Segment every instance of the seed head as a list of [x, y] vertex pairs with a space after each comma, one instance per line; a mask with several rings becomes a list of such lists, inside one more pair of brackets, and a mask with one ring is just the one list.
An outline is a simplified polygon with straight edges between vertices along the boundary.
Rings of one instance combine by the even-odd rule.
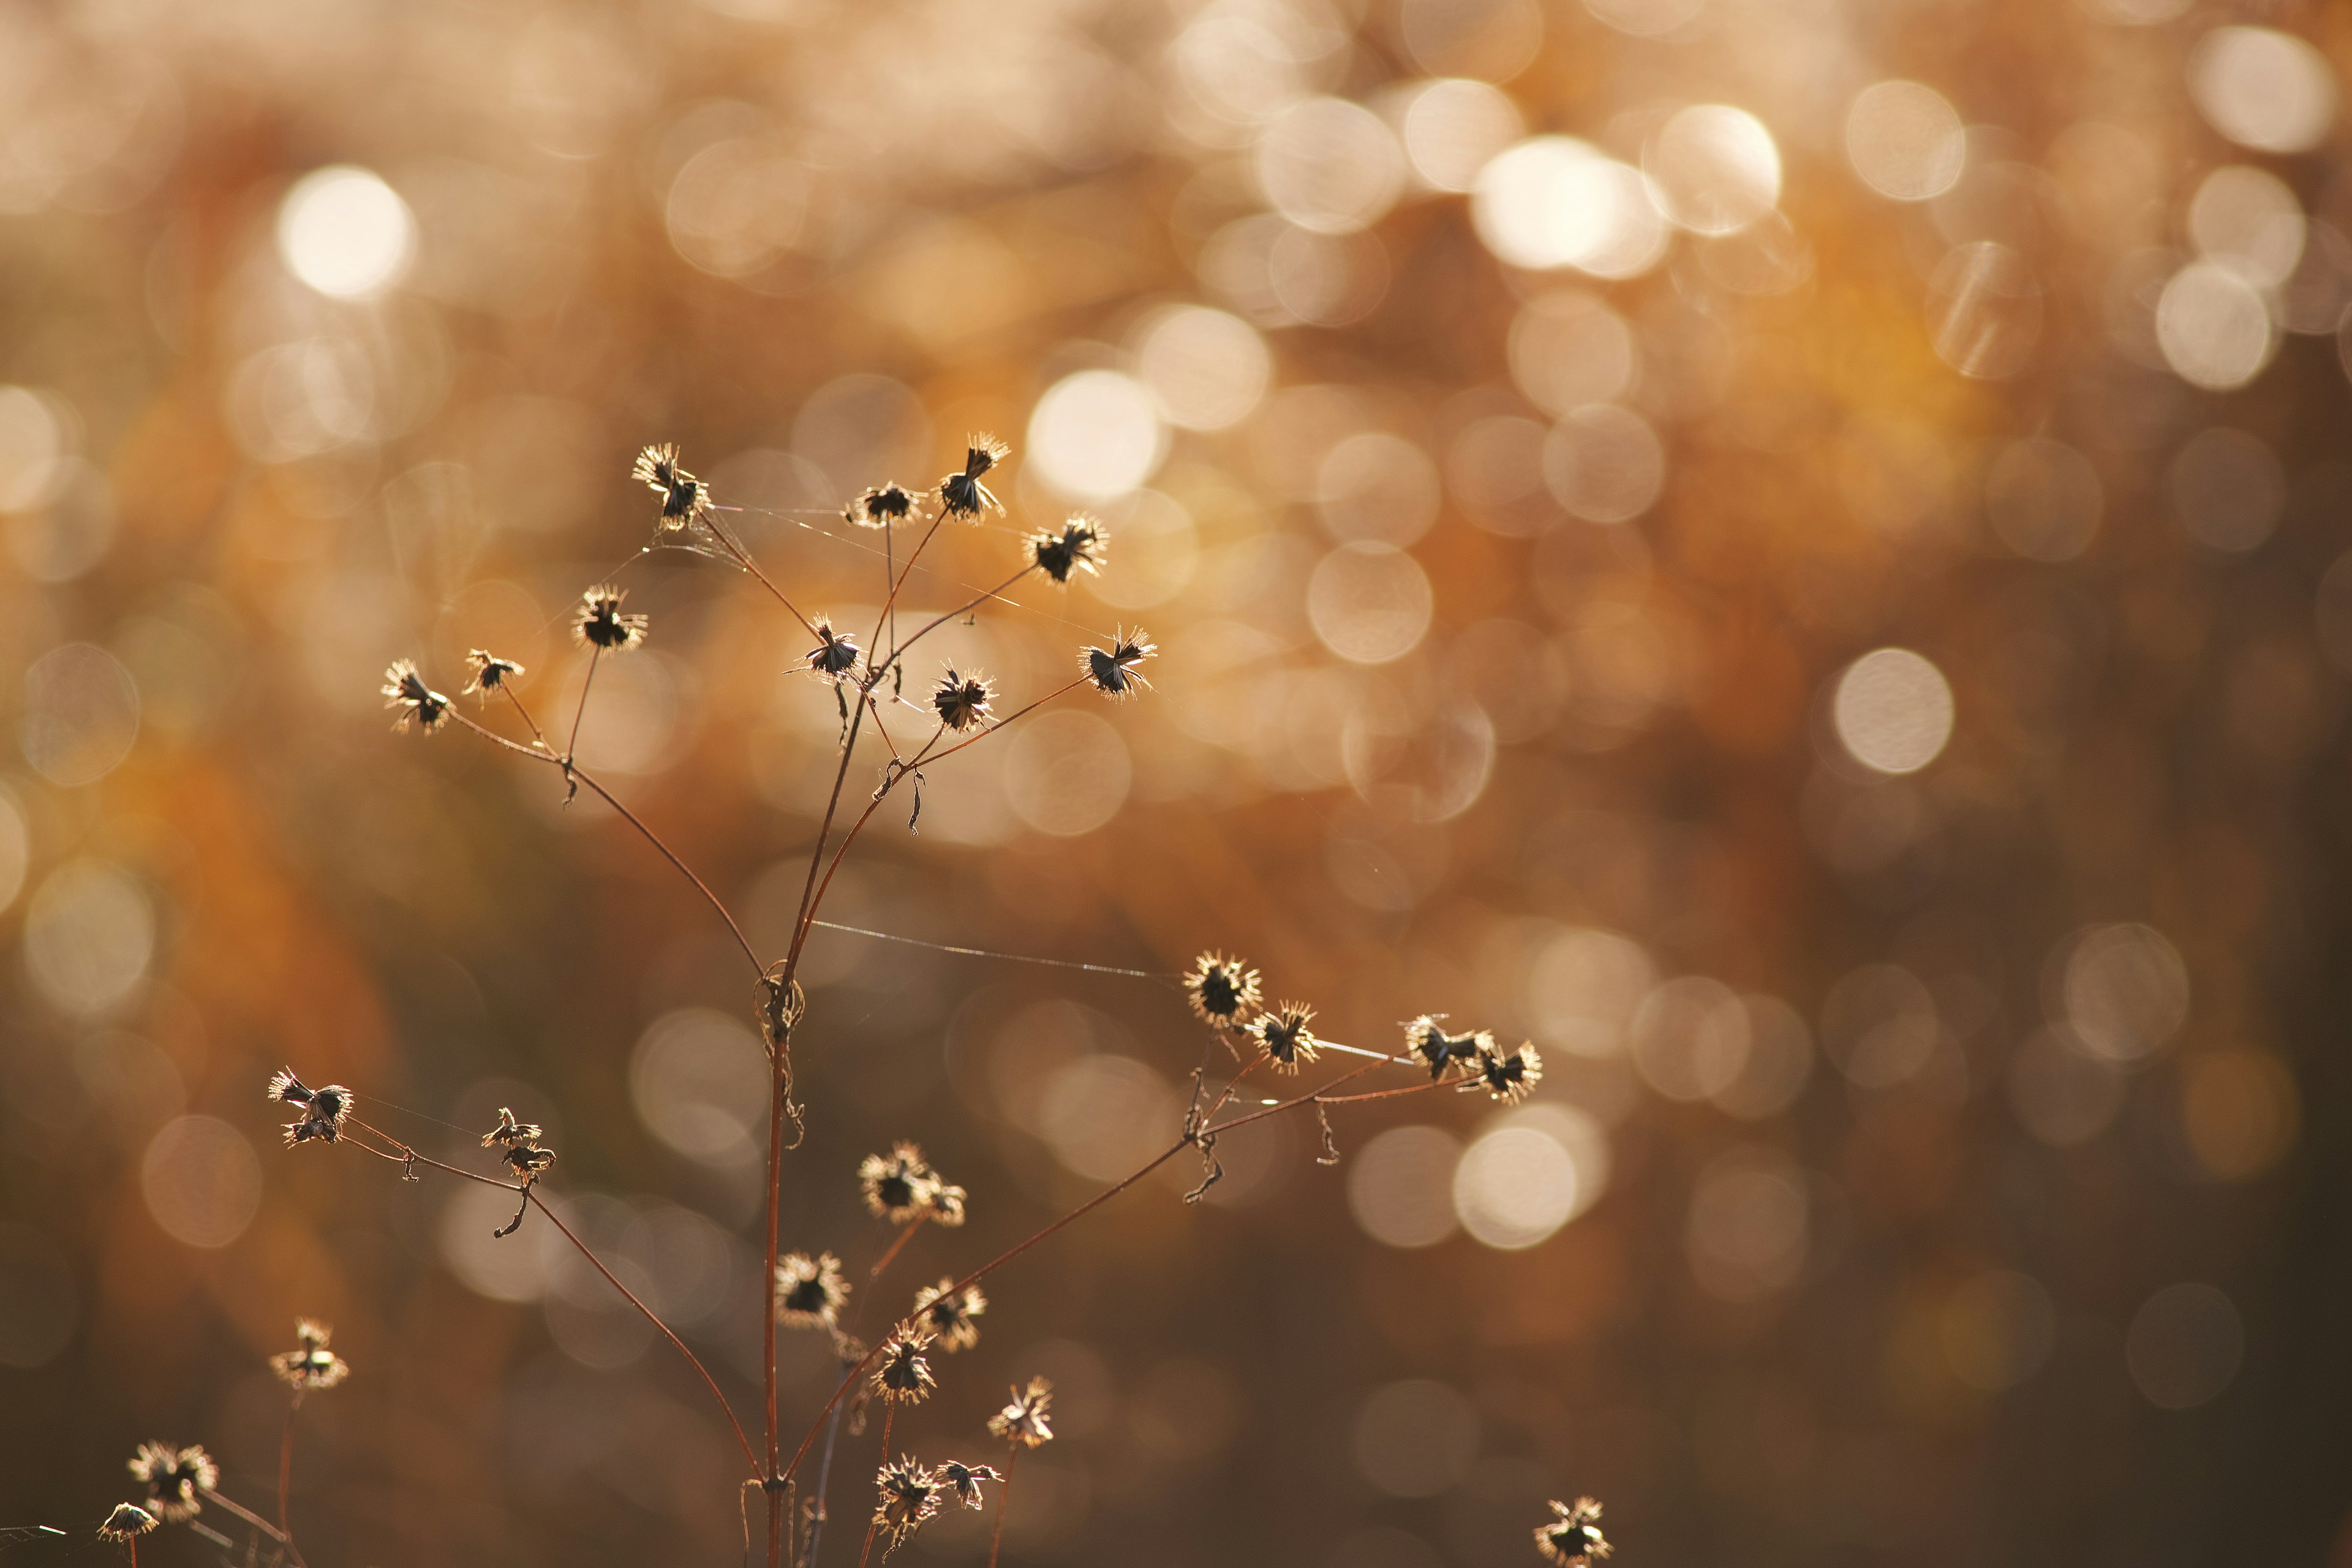
[[796, 1251], [786, 1255], [777, 1265], [776, 1318], [779, 1323], [793, 1327], [834, 1329], [849, 1290], [843, 1278], [839, 1258], [828, 1251], [813, 1259], [807, 1254]]
[[501, 1160], [527, 1186], [553, 1164], [557, 1157], [555, 1152], [526, 1143], [507, 1147], [501, 1153]]
[[338, 1385], [349, 1373], [349, 1365], [328, 1347], [331, 1331], [328, 1326], [305, 1318], [297, 1320], [298, 1348], [271, 1357], [269, 1364], [278, 1377], [299, 1391], [321, 1390]]
[[1592, 1560], [1609, 1557], [1613, 1550], [1598, 1527], [1602, 1510], [1600, 1502], [1588, 1497], [1579, 1497], [1572, 1505], [1554, 1500], [1549, 1502], [1557, 1518], [1536, 1528], [1533, 1533], [1538, 1550], [1545, 1559], [1563, 1568], [1588, 1568]]
[[888, 1155], [870, 1154], [860, 1164], [858, 1176], [866, 1206], [872, 1214], [903, 1226], [929, 1212], [933, 1191], [941, 1184], [936, 1173], [928, 1165], [918, 1144], [904, 1141], [895, 1143]]
[[1034, 1449], [1053, 1439], [1050, 1427], [1052, 1384], [1043, 1376], [1034, 1376], [1024, 1388], [1013, 1388], [1011, 1401], [988, 1421], [989, 1431], [999, 1438]]
[[709, 507], [709, 487], [678, 466], [679, 448], [674, 442], [643, 447], [635, 463], [633, 476], [663, 498], [659, 527], [664, 532], [680, 530], [700, 519]]
[[1278, 1069], [1295, 1073], [1303, 1063], [1314, 1060], [1320, 1044], [1308, 1027], [1317, 1011], [1305, 1004], [1285, 1001], [1270, 1012], [1262, 1013], [1248, 1026], [1247, 1032], [1265, 1050]]
[[1029, 541], [1036, 565], [1059, 584], [1066, 584], [1074, 572], [1097, 573], [1102, 560], [1103, 538], [1098, 523], [1086, 516], [1075, 516], [1066, 521], [1058, 533], [1050, 531], [1033, 535]]
[[1526, 1098], [1541, 1077], [1540, 1055], [1529, 1042], [1506, 1055], [1490, 1044], [1478, 1049], [1475, 1076], [1460, 1085], [1465, 1092], [1485, 1089], [1493, 1099], [1515, 1104]]
[[975, 1346], [980, 1335], [975, 1320], [985, 1313], [988, 1305], [984, 1295], [976, 1284], [956, 1291], [951, 1279], [942, 1279], [938, 1285], [923, 1287], [916, 1296], [913, 1315], [926, 1321], [943, 1354]]
[[1486, 1031], [1473, 1031], [1459, 1037], [1449, 1036], [1442, 1026], [1447, 1015], [1423, 1015], [1404, 1025], [1408, 1048], [1428, 1065], [1433, 1081], [1455, 1067], [1474, 1071], [1475, 1058], [1483, 1052], [1492, 1052], [1496, 1048], [1493, 1035]]
[[428, 687], [413, 660], [403, 658], [389, 665], [381, 690], [388, 708], [400, 710], [394, 726], [395, 731], [404, 732], [413, 721], [428, 734], [439, 727], [446, 719], [450, 700]]
[[937, 1386], [924, 1352], [933, 1337], [927, 1324], [919, 1323], [910, 1334], [895, 1331], [885, 1341], [870, 1384], [874, 1393], [890, 1403], [919, 1403]]
[[523, 667], [514, 661], [496, 657], [485, 650], [477, 648], [469, 651], [467, 658], [471, 676], [465, 690], [486, 701], [492, 691], [505, 688], [524, 673]]
[[98, 1528], [98, 1534], [102, 1539], [118, 1542], [128, 1542], [156, 1528], [157, 1519], [142, 1508], [126, 1502], [118, 1504], [108, 1517]]
[[804, 655], [804, 662], [809, 671], [827, 679], [835, 680], [854, 673], [862, 656], [851, 635], [836, 632], [827, 617], [819, 616], [814, 626], [819, 640], [818, 646]]
[[984, 432], [969, 437], [964, 468], [940, 480], [939, 490], [947, 515], [974, 520], [986, 509], [1003, 514], [1005, 508], [982, 479], [1009, 454], [1009, 446]]
[[218, 1482], [218, 1467], [201, 1446], [179, 1447], [169, 1443], [142, 1443], [127, 1466], [131, 1476], [147, 1487], [148, 1510], [164, 1522], [184, 1522], [201, 1512], [200, 1494], [213, 1490]]
[[961, 1462], [951, 1460], [940, 1465], [934, 1478], [968, 1508], [976, 1510], [985, 1508], [980, 1488], [982, 1481], [1001, 1482], [1005, 1479], [991, 1466], [968, 1466]]
[[879, 1494], [875, 1520], [887, 1542], [886, 1556], [910, 1538], [922, 1523], [938, 1514], [941, 1488], [937, 1477], [910, 1456], [905, 1456], [882, 1467], [876, 1477]]
[[1191, 1009], [1202, 1021], [1220, 1029], [1239, 1030], [1260, 1004], [1260, 974], [1237, 957], [1228, 957], [1214, 952], [1203, 952], [1182, 981]]
[[914, 495], [895, 482], [866, 490], [845, 509], [845, 518], [855, 525], [877, 528], [887, 528], [910, 515], [914, 503]]
[[512, 1147], [535, 1142], [544, 1134], [541, 1125], [518, 1121], [510, 1109], [503, 1106], [499, 1109], [496, 1126], [480, 1140], [483, 1147], [503, 1146]]
[[626, 651], [641, 645], [646, 635], [650, 617], [642, 614], [625, 614], [620, 610], [627, 591], [610, 584], [600, 584], [586, 590], [572, 620], [574, 636], [581, 642], [608, 652]]
[[1093, 647], [1081, 651], [1081, 665], [1100, 691], [1118, 700], [1131, 695], [1137, 689], [1149, 689], [1150, 683], [1139, 672], [1140, 664], [1157, 653], [1156, 645], [1148, 641], [1140, 627], [1133, 633], [1118, 632], [1108, 650]]
[[929, 1191], [927, 1215], [929, 1224], [943, 1228], [960, 1227], [966, 1219], [965, 1206], [968, 1194], [963, 1187], [940, 1181]]
[[284, 1126], [285, 1141], [289, 1146], [315, 1139], [330, 1142], [339, 1140], [353, 1102], [351, 1091], [340, 1085], [327, 1085], [314, 1089], [303, 1084], [289, 1068], [280, 1069], [268, 1082], [267, 1093], [269, 1100], [299, 1107], [301, 1113], [298, 1120]]
[[994, 695], [992, 682], [977, 674], [961, 674], [949, 665], [932, 694], [932, 704], [943, 723], [951, 730], [962, 731], [988, 720]]

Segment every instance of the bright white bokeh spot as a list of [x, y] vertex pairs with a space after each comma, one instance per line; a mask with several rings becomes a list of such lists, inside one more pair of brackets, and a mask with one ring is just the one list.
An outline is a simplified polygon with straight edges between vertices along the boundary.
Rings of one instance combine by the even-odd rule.
[[1917, 653], [1889, 647], [1867, 654], [1849, 667], [1838, 680], [1832, 712], [1838, 738], [1853, 758], [1877, 772], [1898, 775], [1918, 771], [1942, 752], [1955, 724], [1955, 705], [1950, 687], [1936, 666]]
[[1100, 502], [1122, 496], [1145, 483], [1165, 455], [1167, 436], [1152, 388], [1114, 370], [1080, 371], [1059, 381], [1041, 397], [1033, 413], [1026, 436], [1029, 457], [1041, 479], [1063, 494]]
[[126, 998], [144, 977], [152, 960], [156, 936], [156, 912], [143, 888], [129, 873], [104, 862], [77, 859], [59, 868], [45, 879], [28, 904], [22, 941], [24, 962], [38, 993], [60, 1012], [83, 1016], [102, 1013]]
[[259, 1205], [263, 1182], [258, 1159], [249, 1142], [234, 1125], [212, 1116], [190, 1115], [168, 1122], [150, 1142], [142, 1163], [142, 1189], [149, 1212], [164, 1233], [185, 1245], [210, 1249], [227, 1246], [246, 1231]]
[[1458, 1226], [1452, 1197], [1453, 1175], [1462, 1147], [1451, 1132], [1431, 1126], [1405, 1126], [1385, 1130], [1367, 1142], [1349, 1164], [1348, 1193], [1351, 1213], [1365, 1234], [1389, 1247], [1408, 1249], [1430, 1247], [1447, 1238]]
[[1507, 343], [1507, 358], [1514, 382], [1530, 402], [1557, 416], [1584, 405], [1606, 403], [1624, 393], [1633, 384], [1638, 363], [1637, 340], [1632, 327], [1602, 300], [1580, 289], [1564, 289], [1538, 295], [1526, 303], [1514, 320]]
[[1571, 1154], [1557, 1137], [1535, 1126], [1511, 1125], [1484, 1135], [1469, 1147], [1455, 1169], [1453, 1184], [1454, 1205], [1465, 1229], [1484, 1245], [1499, 1249], [1521, 1249], [1537, 1245], [1551, 1237], [1580, 1207], [1579, 1174]]
[[417, 234], [408, 205], [381, 177], [362, 167], [339, 165], [318, 169], [296, 183], [281, 203], [277, 227], [278, 248], [284, 264], [298, 279], [319, 291], [338, 298], [362, 298], [377, 293], [402, 279], [414, 258]]
[[1454, 79], [1432, 81], [1415, 92], [1401, 117], [1403, 145], [1412, 174], [1424, 184], [1437, 190], [1458, 193], [1471, 191], [1485, 165], [1525, 134], [1524, 122], [1515, 101], [1501, 90], [1483, 81]]
[[745, 1163], [756, 1155], [752, 1132], [765, 1131], [761, 1118], [768, 1076], [764, 1047], [741, 1021], [714, 1009], [692, 1007], [671, 1012], [656, 1020], [643, 1034], [631, 1058], [629, 1082], [633, 1101], [642, 1122], [672, 1149], [701, 1163], [722, 1167]]
[[1948, 100], [1930, 88], [1915, 81], [1892, 80], [1876, 83], [1859, 93], [1850, 109], [1845, 128], [1845, 146], [1849, 161], [1864, 183], [1882, 195], [1897, 201], [1918, 202], [1939, 195], [1957, 184], [1966, 165], [1967, 140], [1960, 118]]
[[2206, 390], [2227, 391], [2245, 384], [2268, 365], [2278, 337], [2267, 303], [2258, 290], [2231, 269], [2208, 260], [2184, 266], [2166, 285], [2158, 301], [2155, 321], [2158, 343], [2168, 363], [2185, 381]]
[[1742, 229], [1775, 209], [1781, 184], [1781, 160], [1770, 132], [1751, 113], [1724, 105], [1701, 105], [1684, 110], [1669, 120], [1645, 150], [1643, 166], [1665, 216], [1679, 226], [1702, 235], [1720, 235]]
[[1669, 235], [1640, 172], [1604, 156], [1584, 142], [1559, 136], [1540, 136], [1519, 143], [1498, 155], [1481, 170], [1473, 191], [1473, 222], [1488, 250], [1511, 266], [1537, 271], [1573, 267], [1596, 276], [1622, 279], [1647, 270], [1664, 255]]
[[2306, 220], [2299, 201], [2285, 183], [2265, 170], [2233, 164], [2214, 170], [2200, 183], [2189, 206], [2188, 231], [2200, 257], [2226, 268], [2257, 289], [2276, 288], [2294, 273], [2306, 240]]
[[2188, 65], [2189, 92], [2198, 110], [2217, 132], [2239, 145], [2284, 154], [2310, 150], [2325, 138], [2336, 116], [2337, 89], [2334, 70], [2326, 58], [2305, 40], [2273, 29], [2234, 26], [2216, 28], [2198, 40]]
[[1433, 608], [1433, 595], [1425, 573], [1411, 555], [1386, 542], [1360, 540], [1342, 544], [1323, 558], [1309, 579], [1307, 600], [1309, 620], [1318, 638], [1339, 657], [1358, 664], [1382, 664], [1402, 657], [1418, 645], [1428, 629]]
[[1404, 155], [1394, 133], [1375, 113], [1348, 100], [1325, 97], [1297, 103], [1267, 125], [1257, 141], [1253, 165], [1269, 205], [1297, 226], [1326, 235], [1352, 233], [1371, 226], [1388, 212], [1403, 190], [1406, 171]]
[[1096, 712], [1067, 708], [1024, 721], [1004, 753], [1003, 788], [1013, 811], [1032, 828], [1053, 837], [1077, 837], [1096, 830], [1116, 816], [1128, 797], [1134, 773], [1129, 754], [1117, 727]]
[[1273, 375], [1272, 357], [1256, 329], [1235, 316], [1206, 307], [1187, 305], [1171, 308], [1153, 318], [1143, 331], [1137, 357], [1138, 375], [1157, 397], [1162, 416], [1171, 424], [1186, 429], [1207, 431], [1230, 427], [1250, 414], [1263, 398]]

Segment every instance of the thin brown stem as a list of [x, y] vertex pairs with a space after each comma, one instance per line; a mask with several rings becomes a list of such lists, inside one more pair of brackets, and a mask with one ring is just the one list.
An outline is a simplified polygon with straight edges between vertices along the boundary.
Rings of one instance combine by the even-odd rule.
[[885, 623], [895, 626], [894, 611], [896, 601], [904, 585], [914, 571], [917, 562], [945, 520], [947, 512], [943, 500], [932, 521], [892, 584], [877, 619], [873, 646], [879, 647]]
[[761, 572], [746, 549], [725, 530], [713, 526], [709, 530], [739, 564], [765, 587], [803, 626], [811, 637], [819, 636], [813, 621], [800, 610], [782, 590]]
[[518, 713], [531, 731], [539, 746], [552, 754], [552, 749], [549, 747], [544, 734], [535, 720], [510, 686], [502, 681], [499, 689], [504, 692]]
[[1009, 1503], [1010, 1487], [1020, 1450], [1020, 1444], [1008, 1444], [1008, 1458], [1003, 1479], [1001, 1485], [996, 1515], [992, 1533], [988, 1568], [997, 1568], [999, 1552], [1005, 1515]]
[[208, 1489], [202, 1489], [204, 1500], [215, 1504], [278, 1543], [297, 1568], [307, 1568], [289, 1534], [257, 1513], [222, 1494]]
[[700, 1375], [724, 1412], [749, 1464], [756, 1475], [761, 1468], [757, 1453], [721, 1391], [702, 1362], [651, 1308], [625, 1286], [533, 1190], [527, 1193], [530, 1203], [572, 1244], [582, 1256], [673, 1344]]
[[584, 717], [585, 708], [603, 650], [601, 646], [591, 646], [591, 656], [570, 737], [561, 758], [569, 774], [576, 752], [577, 740]]
[[765, 966], [730, 911], [706, 882], [652, 829], [593, 776], [565, 756], [559, 756], [541, 748], [524, 746], [487, 728], [452, 709], [449, 715], [476, 734], [519, 754], [560, 767], [568, 778], [576, 779], [611, 806], [697, 889], [724, 921], [756, 973], [765, 973]]
[[892, 649], [879, 668], [886, 671], [917, 643], [938, 627], [976, 608], [982, 604], [1000, 596], [1003, 591], [1037, 568], [1033, 563], [1020, 569], [995, 588], [982, 592], [963, 605], [935, 617], [901, 643], [894, 637]]
[[912, 1238], [916, 1231], [928, 1219], [929, 1210], [919, 1210], [914, 1219], [903, 1227], [891, 1245], [874, 1266], [869, 1274], [869, 1290]]
[[290, 1475], [293, 1444], [295, 1415], [300, 1401], [300, 1392], [298, 1388], [290, 1398], [282, 1431], [280, 1464], [278, 1479], [278, 1528], [281, 1538], [290, 1535], [289, 1516]]
[[[890, 1464], [890, 1442], [896, 1405], [895, 1401], [887, 1401], [885, 1406], [885, 1419], [880, 1444], [882, 1465], [886, 1468]], [[866, 1568], [881, 1519], [878, 1508], [868, 1526], [858, 1562], [858, 1568]]]

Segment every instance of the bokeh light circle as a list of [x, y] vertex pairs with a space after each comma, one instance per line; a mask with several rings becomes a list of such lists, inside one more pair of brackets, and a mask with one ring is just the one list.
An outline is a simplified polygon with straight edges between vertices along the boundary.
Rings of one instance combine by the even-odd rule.
[[1348, 1194], [1351, 1214], [1366, 1235], [1388, 1247], [1410, 1250], [1433, 1246], [1453, 1235], [1458, 1225], [1451, 1195], [1453, 1173], [1461, 1155], [1461, 1144], [1452, 1133], [1436, 1127], [1414, 1125], [1387, 1129], [1368, 1141], [1349, 1163]]
[[1128, 749], [1117, 727], [1096, 712], [1065, 709], [1029, 719], [1014, 733], [1004, 757], [1004, 790], [1014, 812], [1034, 830], [1057, 837], [1077, 837], [1096, 830], [1116, 816], [1127, 799], [1134, 773]]
[[1958, 115], [1948, 100], [1931, 88], [1911, 80], [1890, 80], [1874, 84], [1857, 96], [1849, 110], [1844, 132], [1847, 157], [1857, 174], [1873, 190], [1894, 200], [1919, 203], [1941, 195], [1958, 183], [1967, 163], [1967, 135]]
[[1839, 679], [1832, 701], [1832, 717], [1839, 740], [1853, 758], [1877, 772], [1899, 775], [1916, 772], [1937, 758], [1949, 740], [1957, 716], [1951, 689], [1934, 663], [1906, 648], [1890, 647], [1876, 650], [1853, 662]]
[[2324, 140], [2336, 116], [2337, 93], [2335, 71], [2325, 56], [2305, 40], [2282, 31], [2232, 25], [2216, 28], [2203, 36], [2191, 51], [2188, 68], [2189, 92], [2198, 110], [2219, 133], [2240, 145], [2279, 154], [2307, 151]]
[[1152, 389], [1119, 372], [1097, 369], [1078, 372], [1055, 384], [1036, 404], [1028, 426], [1028, 455], [1041, 479], [1065, 495], [1102, 502], [1126, 494], [1142, 485], [1157, 468], [1165, 452], [1167, 437]]
[[1724, 105], [1698, 105], [1681, 110], [1666, 122], [1644, 151], [1643, 167], [1663, 211], [1675, 225], [1700, 235], [1720, 235], [1740, 230], [1773, 211], [1779, 199], [1782, 173], [1779, 150], [1767, 126], [1751, 113]]
[[2228, 391], [2247, 384], [2267, 365], [2277, 344], [2277, 332], [2263, 294], [2231, 268], [2207, 260], [2182, 267], [2164, 287], [2156, 309], [2157, 341], [2167, 363], [2183, 380], [2208, 391]]
[[1360, 540], [1346, 543], [1328, 553], [1316, 568], [1307, 585], [1307, 612], [1316, 635], [1333, 653], [1356, 664], [1382, 664], [1402, 657], [1419, 644], [1429, 627], [1435, 601], [1427, 575], [1411, 555], [1386, 542]]
[[22, 941], [25, 964], [39, 994], [53, 1005], [72, 1016], [101, 1014], [125, 999], [147, 974], [156, 942], [156, 918], [152, 902], [138, 881], [119, 867], [82, 858], [68, 863], [47, 876], [28, 904]]
[[188, 1246], [209, 1249], [226, 1247], [245, 1233], [260, 1204], [263, 1176], [256, 1152], [241, 1131], [226, 1121], [209, 1116], [190, 1114], [169, 1122], [151, 1140], [142, 1162], [142, 1188], [149, 1212], [168, 1236]]
[[140, 729], [141, 705], [137, 686], [129, 670], [107, 650], [87, 643], [68, 643], [46, 653], [26, 670], [23, 679], [24, 701], [20, 721], [20, 746], [27, 762], [52, 783], [71, 786], [91, 784], [108, 775], [127, 758]]
[[1158, 399], [1162, 416], [1181, 428], [1203, 431], [1223, 429], [1240, 422], [1259, 405], [1272, 379], [1273, 362], [1264, 340], [1250, 324], [1224, 311], [1200, 306], [1179, 306], [1160, 313], [1144, 331], [1137, 357], [1137, 374]]
[[1294, 105], [1267, 125], [1257, 141], [1253, 166], [1269, 203], [1293, 224], [1317, 233], [1343, 234], [1362, 230], [1384, 216], [1402, 192], [1406, 171], [1403, 153], [1389, 126], [1367, 109], [1342, 98], [1316, 98]]
[[356, 299], [374, 295], [400, 280], [411, 265], [416, 247], [415, 222], [404, 200], [375, 173], [353, 165], [335, 165], [316, 170], [294, 184], [281, 203], [277, 226], [278, 250], [288, 269], [304, 283], [330, 297]]
[[1510, 1125], [1483, 1135], [1465, 1151], [1454, 1173], [1453, 1192], [1455, 1209], [1464, 1227], [1475, 1240], [1496, 1249], [1515, 1250], [1536, 1246], [1552, 1236], [1579, 1209], [1579, 1174], [1574, 1159], [1559, 1139], [1535, 1126]]

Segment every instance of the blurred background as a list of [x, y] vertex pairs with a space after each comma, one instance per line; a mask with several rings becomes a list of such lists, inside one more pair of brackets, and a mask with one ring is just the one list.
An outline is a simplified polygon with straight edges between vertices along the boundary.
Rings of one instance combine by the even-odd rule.
[[[1337, 1040], [1391, 1048], [1420, 1012], [1536, 1042], [1547, 1073], [1527, 1106], [1430, 1095], [1335, 1117], [1342, 1164], [1280, 1121], [1226, 1141], [1224, 1183], [1191, 1208], [1186, 1161], [991, 1282], [983, 1331], [894, 1441], [929, 1459], [991, 1457], [980, 1424], [1016, 1379], [1055, 1379], [1060, 1440], [1021, 1464], [1005, 1538], [1011, 1562], [1418, 1568], [1523, 1562], [1547, 1498], [1600, 1495], [1622, 1563], [2345, 1563], [2352, 1388], [2346, 766], [2352, 604], [2344, 325], [2352, 297], [2343, 8], [2210, 0], [739, 0], [562, 6], [8, 0], [0, 21], [0, 1525], [73, 1529], [0, 1557], [84, 1562], [140, 1439], [205, 1442], [234, 1498], [268, 1507], [284, 1398], [261, 1364], [312, 1313], [355, 1371], [301, 1407], [292, 1517], [312, 1563], [736, 1562], [733, 1445], [687, 1369], [534, 1219], [500, 1243], [501, 1194], [278, 1137], [268, 1071], [346, 1082], [387, 1132], [463, 1160], [502, 1104], [549, 1127], [551, 1195], [756, 1407], [761, 1068], [741, 960], [705, 906], [604, 805], [463, 733], [393, 735], [376, 686], [398, 656], [454, 693], [470, 647], [518, 658], [542, 716], [578, 701], [569, 605], [606, 579], [652, 618], [648, 647], [600, 669], [581, 752], [780, 952], [835, 755], [835, 696], [795, 670], [807, 637], [738, 572], [650, 538], [635, 448], [673, 438], [795, 600], [864, 630], [883, 596], [881, 539], [837, 515], [869, 483], [934, 484], [974, 430], [1008, 437], [1004, 518], [945, 531], [906, 607], [941, 611], [1018, 565], [1024, 529], [1100, 517], [1108, 570], [1064, 590], [1033, 580], [915, 659], [981, 666], [1013, 702], [1061, 685], [1080, 646], [1139, 622], [1161, 648], [1141, 701], [1079, 695], [928, 773], [919, 834], [878, 817], [827, 912], [919, 940], [1171, 973], [1210, 945], [1243, 952]], [[910, 1137], [972, 1194], [966, 1229], [921, 1234], [882, 1285], [876, 1322], [1165, 1147], [1202, 1042], [1172, 986], [822, 932], [812, 946], [783, 1237], [866, 1272], [890, 1234], [856, 1205], [856, 1160]], [[788, 1432], [830, 1387], [824, 1344], [786, 1336]], [[985, 1517], [927, 1528], [909, 1556], [977, 1561]], [[873, 1435], [844, 1445], [835, 1519], [867, 1510]], [[175, 1530], [142, 1543], [156, 1563], [220, 1555]]]

